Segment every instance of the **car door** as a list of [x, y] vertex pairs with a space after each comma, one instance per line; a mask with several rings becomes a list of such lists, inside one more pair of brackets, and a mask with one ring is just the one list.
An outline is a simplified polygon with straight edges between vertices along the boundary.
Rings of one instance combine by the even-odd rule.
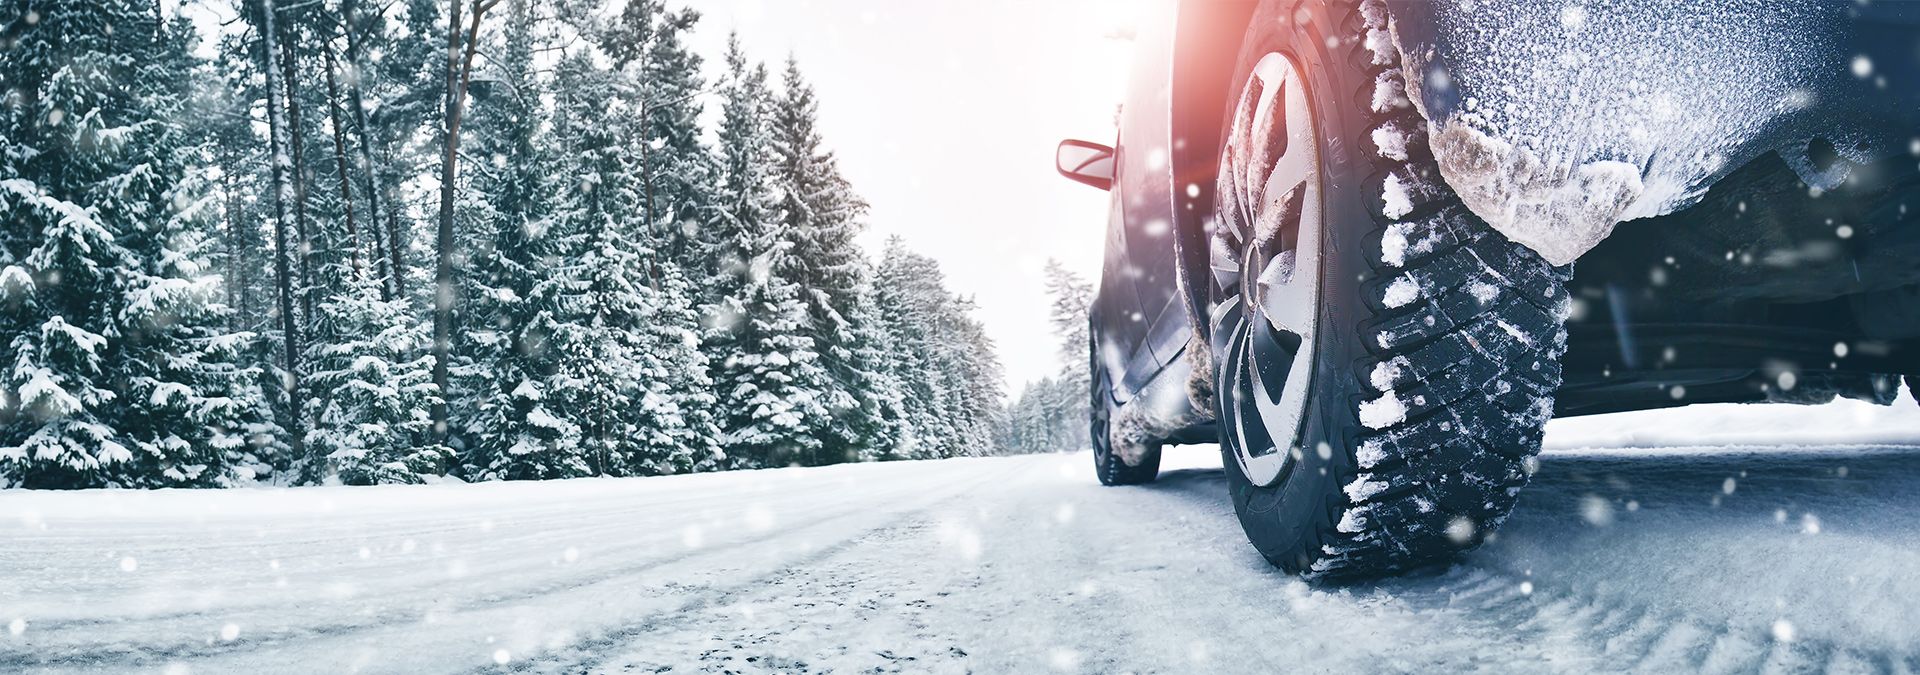
[[[1129, 98], [1122, 112], [1120, 152], [1116, 190], [1122, 197], [1131, 278], [1143, 325], [1143, 343], [1152, 356], [1151, 368], [1155, 371], [1180, 357], [1190, 332], [1190, 320], [1178, 288], [1173, 204], [1175, 176], [1170, 118], [1172, 98], [1172, 30], [1142, 31], [1129, 84]], [[1157, 25], [1172, 26], [1177, 3], [1156, 3], [1154, 11], [1164, 15]]]
[[1149, 325], [1141, 309], [1135, 277], [1139, 267], [1130, 259], [1136, 248], [1132, 242], [1136, 238], [1127, 226], [1124, 211], [1125, 191], [1116, 185], [1111, 198], [1102, 275], [1094, 313], [1101, 364], [1110, 375], [1116, 401], [1124, 402], [1148, 382], [1157, 368], [1157, 362], [1147, 341]]

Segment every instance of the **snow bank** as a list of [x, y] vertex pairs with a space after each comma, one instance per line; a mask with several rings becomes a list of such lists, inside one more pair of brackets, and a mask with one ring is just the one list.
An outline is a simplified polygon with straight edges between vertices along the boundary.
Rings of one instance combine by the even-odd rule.
[[1905, 386], [1890, 407], [1842, 398], [1822, 405], [1753, 404], [1704, 404], [1674, 408], [1557, 419], [1548, 423], [1543, 446], [1549, 451], [1594, 448], [1674, 448], [1743, 445], [1920, 444], [1920, 406]]

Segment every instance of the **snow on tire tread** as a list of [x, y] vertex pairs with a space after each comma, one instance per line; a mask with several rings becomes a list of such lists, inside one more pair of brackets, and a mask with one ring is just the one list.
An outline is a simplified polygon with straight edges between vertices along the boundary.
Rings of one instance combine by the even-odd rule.
[[1369, 137], [1382, 160], [1393, 165], [1380, 183], [1380, 208], [1387, 221], [1380, 231], [1374, 267], [1381, 275], [1362, 290], [1376, 317], [1362, 325], [1363, 342], [1375, 358], [1360, 371], [1373, 395], [1356, 402], [1354, 412], [1361, 424], [1353, 475], [1341, 477], [1343, 503], [1337, 504], [1332, 532], [1321, 532], [1319, 555], [1304, 571], [1308, 577], [1325, 579], [1374, 574], [1416, 567], [1478, 544], [1504, 518], [1530, 474], [1561, 375], [1559, 359], [1565, 348], [1566, 271], [1552, 267], [1531, 251], [1506, 240], [1465, 209], [1439, 179], [1425, 148], [1424, 121], [1412, 109], [1394, 104], [1394, 93], [1402, 91], [1398, 55], [1377, 41], [1391, 33], [1390, 19], [1378, 0], [1361, 3], [1376, 82], [1373, 112], [1380, 114]]

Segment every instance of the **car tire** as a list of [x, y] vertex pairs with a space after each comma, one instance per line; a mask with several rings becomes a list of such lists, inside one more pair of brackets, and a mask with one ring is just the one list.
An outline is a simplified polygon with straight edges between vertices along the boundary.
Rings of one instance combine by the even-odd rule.
[[[1206, 306], [1215, 383], [1214, 403], [1233, 506], [1249, 540], [1271, 564], [1315, 579], [1371, 577], [1441, 561], [1485, 541], [1506, 516], [1531, 473], [1561, 377], [1569, 270], [1553, 268], [1531, 250], [1511, 242], [1465, 209], [1445, 186], [1426, 147], [1423, 119], [1406, 100], [1384, 6], [1378, 2], [1266, 0], [1257, 11], [1243, 41], [1231, 87], [1209, 242], [1213, 286]], [[1277, 181], [1298, 162], [1288, 153], [1309, 146], [1313, 162], [1298, 184]], [[1308, 309], [1289, 309], [1287, 297], [1311, 297]], [[1283, 56], [1284, 78], [1275, 75], [1273, 53]], [[1264, 192], [1294, 184], [1280, 196]]]

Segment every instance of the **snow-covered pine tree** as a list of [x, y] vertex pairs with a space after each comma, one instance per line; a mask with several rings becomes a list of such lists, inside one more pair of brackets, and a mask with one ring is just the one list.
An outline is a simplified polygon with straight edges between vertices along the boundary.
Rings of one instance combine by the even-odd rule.
[[951, 296], [951, 300], [944, 305], [948, 312], [940, 319], [939, 339], [935, 345], [946, 381], [951, 382], [949, 414], [960, 421], [956, 426], [958, 445], [954, 456], [976, 456], [992, 454], [994, 421], [1004, 407], [1003, 375], [993, 342], [986, 334], [984, 325], [971, 316], [976, 306], [972, 299]]
[[285, 449], [270, 438], [279, 429], [271, 420], [260, 384], [261, 369], [248, 363], [255, 334], [227, 329], [232, 310], [222, 302], [226, 294], [213, 261], [220, 255], [214, 232], [220, 201], [206, 171], [214, 146], [198, 81], [209, 76], [200, 60], [192, 55], [198, 33], [190, 20], [177, 16], [171, 22], [157, 24], [145, 55], [137, 58], [144, 108], [162, 124], [144, 154], [138, 163], [180, 171], [180, 180], [164, 195], [176, 210], [151, 219], [133, 219], [119, 239], [139, 263], [130, 274], [118, 352], [128, 405], [117, 408], [118, 426], [134, 450], [134, 460], [117, 479], [123, 485], [210, 487], [262, 478], [271, 472], [272, 453]]
[[[616, 98], [607, 105], [618, 107], [617, 129], [611, 129], [618, 147], [618, 170], [593, 174], [594, 186], [605, 196], [621, 194], [616, 236], [633, 241], [626, 248], [636, 262], [634, 320], [621, 328], [636, 342], [633, 422], [640, 431], [623, 449], [625, 460], [609, 468], [612, 473], [671, 473], [719, 468], [719, 436], [706, 355], [698, 349], [698, 311], [708, 296], [704, 285], [710, 247], [703, 240], [702, 221], [707, 218], [715, 171], [713, 156], [702, 140], [700, 59], [682, 40], [701, 17], [690, 7], [670, 12], [660, 0], [634, 0], [608, 25], [596, 32], [598, 45], [613, 70], [605, 76]], [[602, 125], [612, 108], [581, 109], [580, 120]]]
[[246, 461], [245, 427], [261, 403], [245, 384], [249, 372], [232, 361], [249, 336], [224, 332], [218, 280], [205, 265], [209, 196], [190, 166], [194, 154], [177, 116], [190, 94], [192, 33], [183, 24], [165, 25], [146, 3], [108, 0], [49, 4], [12, 2], [0, 6], [0, 71], [7, 74], [8, 88], [0, 97], [0, 220], [9, 224], [0, 231], [0, 340], [10, 358], [0, 371], [0, 486], [47, 487], [221, 485]]
[[859, 288], [846, 316], [851, 333], [844, 346], [847, 366], [845, 384], [851, 389], [857, 408], [841, 411], [827, 439], [844, 439], [853, 461], [875, 461], [891, 456], [899, 445], [906, 414], [904, 385], [892, 365], [890, 355], [896, 348], [884, 323], [872, 279]]
[[1085, 409], [1088, 397], [1086, 389], [1062, 378], [1048, 377], [1028, 384], [1013, 403], [1009, 405], [1001, 420], [1000, 447], [1004, 452], [1021, 453], [1067, 451], [1085, 449], [1087, 424]]
[[563, 181], [555, 228], [566, 238], [563, 260], [552, 272], [564, 275], [565, 290], [547, 348], [560, 358], [559, 370], [546, 394], [553, 410], [564, 410], [581, 430], [582, 442], [567, 457], [550, 459], [542, 468], [557, 475], [624, 475], [673, 473], [716, 468], [718, 452], [706, 360], [698, 347], [691, 286], [646, 236], [644, 181], [633, 138], [629, 102], [614, 95], [622, 74], [597, 69], [585, 52], [565, 57], [557, 67], [555, 137], [562, 156], [556, 173]]
[[870, 266], [857, 241], [867, 206], [853, 191], [818, 129], [818, 103], [813, 89], [801, 73], [797, 61], [789, 57], [783, 77], [783, 90], [772, 106], [772, 146], [776, 154], [771, 178], [777, 193], [782, 237], [789, 250], [779, 273], [797, 284], [809, 321], [804, 332], [813, 340], [829, 377], [822, 399], [833, 418], [819, 433], [820, 450], [810, 464], [877, 458], [894, 444], [899, 411], [898, 383], [888, 376], [881, 364], [885, 347], [871, 307]]
[[568, 387], [555, 346], [569, 338], [560, 304], [568, 279], [556, 273], [566, 240], [553, 227], [554, 160], [545, 149], [542, 100], [547, 89], [534, 73], [534, 18], [525, 0], [512, 0], [505, 18], [505, 39], [486, 76], [490, 85], [474, 104], [472, 154], [488, 161], [489, 168], [476, 172], [468, 206], [479, 229], [491, 235], [473, 247], [467, 272], [468, 317], [459, 344], [457, 426], [468, 445], [465, 449], [466, 474], [478, 477], [514, 477], [546, 473], [520, 464], [570, 452], [580, 443], [580, 426], [549, 405], [548, 394]]
[[935, 378], [935, 359], [930, 347], [936, 339], [934, 322], [940, 305], [946, 301], [945, 291], [938, 283], [937, 265], [930, 259], [910, 252], [898, 236], [888, 237], [876, 276], [874, 299], [889, 342], [894, 346], [888, 353], [887, 368], [902, 386], [902, 422], [898, 442], [885, 459], [922, 459], [946, 456], [951, 452], [955, 420], [944, 415], [939, 406], [950, 384]]
[[1000, 419], [1001, 426], [996, 436], [997, 444], [1002, 451], [1009, 453], [1045, 452], [1053, 449], [1053, 432], [1050, 406], [1053, 390], [1058, 389], [1058, 381], [1050, 377], [1027, 383], [1020, 393], [1010, 404]]
[[651, 313], [640, 321], [637, 327], [646, 348], [635, 361], [641, 367], [636, 426], [643, 431], [635, 440], [628, 471], [639, 476], [718, 470], [726, 456], [721, 443], [723, 434], [715, 415], [719, 399], [714, 394], [708, 358], [700, 349], [699, 312], [692, 302], [698, 290], [686, 280], [677, 266], [662, 263], [657, 282], [649, 291], [653, 297]]
[[427, 337], [426, 326], [410, 315], [405, 301], [381, 299], [380, 282], [363, 268], [341, 271], [349, 276], [348, 291], [332, 295], [319, 305], [315, 339], [309, 355], [312, 427], [305, 438], [309, 451], [327, 460], [327, 472], [344, 483], [358, 485], [424, 482], [427, 477], [445, 475], [452, 459], [452, 451], [433, 442], [430, 408], [441, 396], [432, 381], [432, 356], [423, 349]]
[[622, 79], [622, 98], [638, 121], [635, 138], [645, 141], [635, 148], [641, 207], [649, 238], [667, 263], [682, 270], [689, 279], [704, 278], [711, 267], [712, 238], [702, 228], [708, 218], [717, 172], [713, 155], [703, 142], [701, 96], [707, 92], [701, 77], [702, 59], [685, 43], [684, 36], [696, 26], [702, 15], [690, 6], [671, 12], [663, 0], [631, 0], [610, 28], [601, 32], [601, 47]]
[[1001, 371], [991, 342], [980, 323], [971, 317], [972, 301], [952, 295], [935, 260], [908, 250], [897, 236], [888, 239], [877, 275], [875, 299], [893, 347], [888, 364], [903, 385], [905, 424], [895, 458], [914, 459], [988, 454], [993, 440], [994, 421], [1001, 409]]
[[1092, 285], [1056, 260], [1049, 259], [1043, 271], [1050, 303], [1049, 320], [1057, 337], [1060, 366], [1057, 390], [1045, 396], [1050, 409], [1049, 416], [1060, 427], [1050, 433], [1059, 440], [1050, 447], [1061, 449], [1076, 449], [1083, 446], [1086, 439], [1090, 382], [1088, 348], [1090, 344], [1088, 310], [1095, 294]]
[[780, 466], [812, 460], [821, 447], [818, 431], [831, 423], [826, 397], [831, 385], [808, 330], [809, 319], [799, 286], [784, 275], [791, 269], [789, 244], [780, 230], [782, 221], [768, 171], [773, 153], [766, 117], [771, 100], [764, 66], [750, 67], [735, 35], [729, 42], [718, 147], [721, 182], [715, 197], [714, 217], [709, 226], [718, 266], [709, 285], [719, 298], [707, 307], [708, 345], [725, 433], [724, 447], [733, 467]]

